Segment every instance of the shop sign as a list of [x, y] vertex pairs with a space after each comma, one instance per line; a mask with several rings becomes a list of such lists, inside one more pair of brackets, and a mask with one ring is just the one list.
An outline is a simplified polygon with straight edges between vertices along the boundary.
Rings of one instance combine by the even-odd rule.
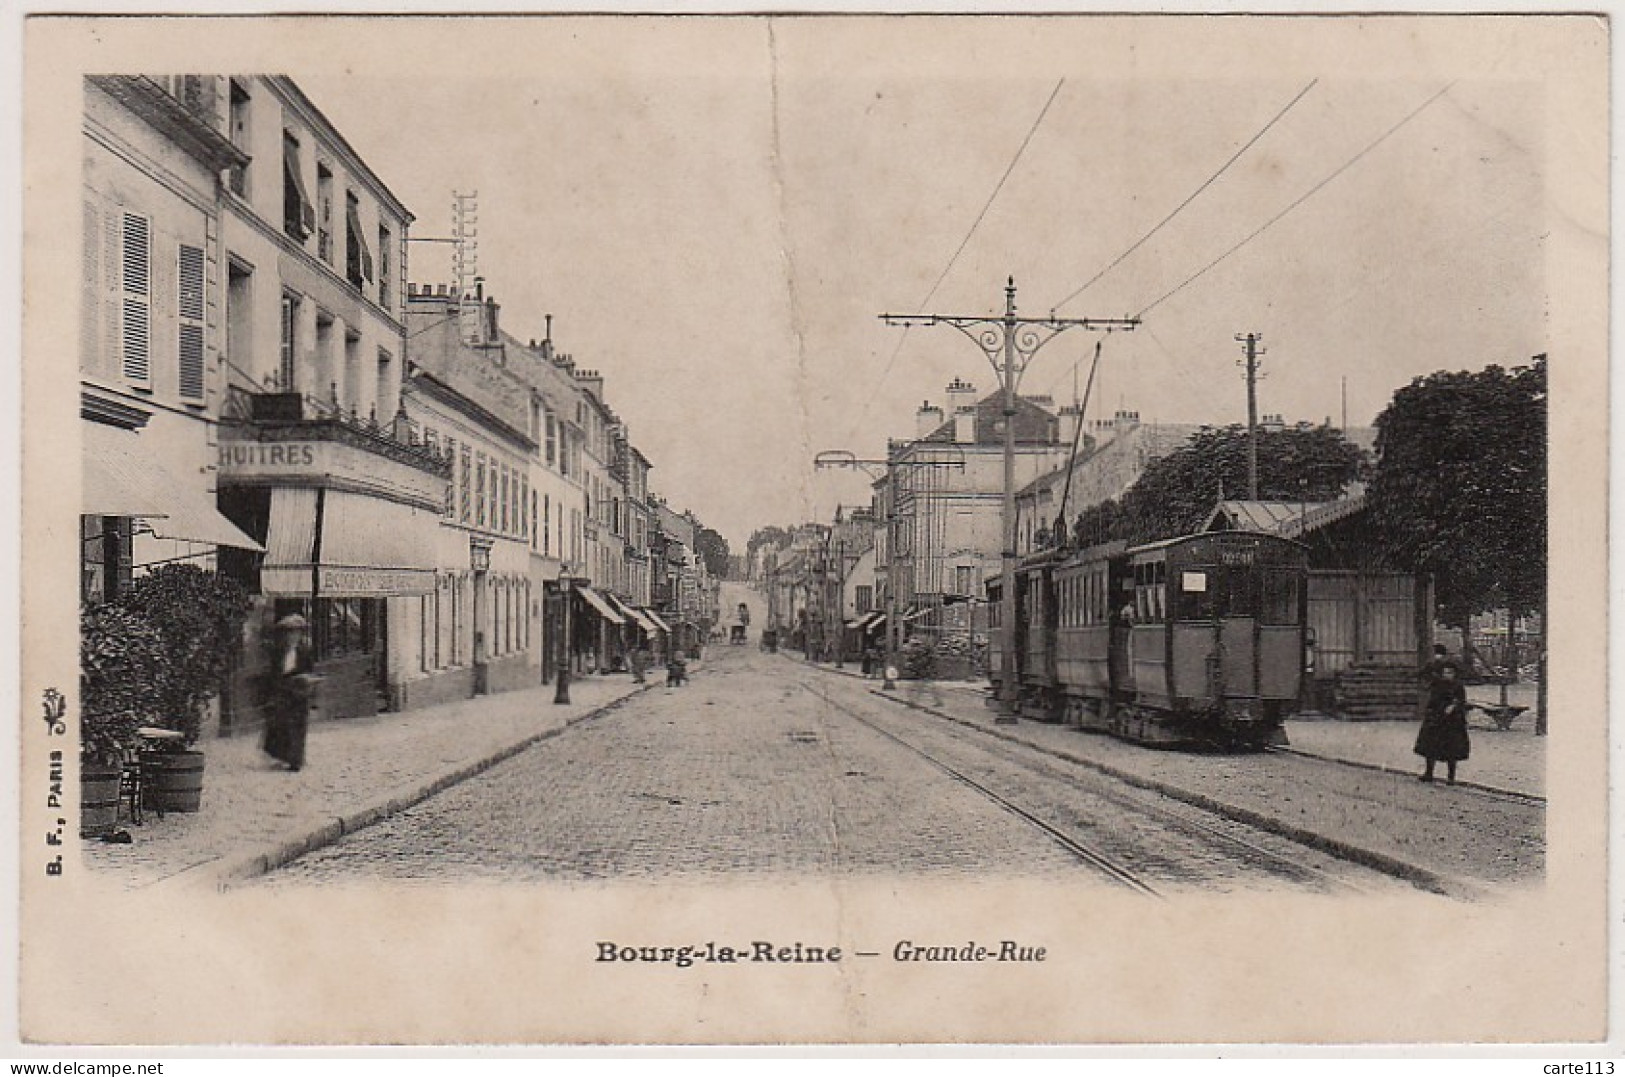
[[396, 596], [431, 592], [434, 588], [434, 576], [431, 570], [416, 569], [352, 568], [319, 566], [317, 570], [318, 594], [330, 597]]
[[219, 448], [219, 469], [222, 477], [299, 476], [326, 471], [328, 444], [315, 442], [285, 442], [221, 441]]

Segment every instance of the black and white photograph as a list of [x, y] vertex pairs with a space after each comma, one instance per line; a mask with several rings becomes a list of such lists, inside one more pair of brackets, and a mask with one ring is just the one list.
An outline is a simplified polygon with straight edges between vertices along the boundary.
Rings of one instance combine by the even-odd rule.
[[1588, 1044], [1608, 1037], [1608, 27], [1598, 15], [741, 15], [31, 16], [24, 27], [19, 999], [24, 1043], [169, 1045]]

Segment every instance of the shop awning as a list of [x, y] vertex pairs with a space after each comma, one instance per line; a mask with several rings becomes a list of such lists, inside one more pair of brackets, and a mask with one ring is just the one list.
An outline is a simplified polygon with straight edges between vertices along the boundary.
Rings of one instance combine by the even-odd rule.
[[607, 599], [610, 603], [623, 617], [625, 621], [651, 634], [657, 631], [655, 625], [639, 611], [611, 592], [602, 592], [601, 597]]
[[866, 630], [879, 621], [884, 621], [884, 614], [876, 612], [869, 612], [846, 623], [847, 628], [859, 630]]
[[[287, 487], [272, 490], [266, 557], [261, 570], [261, 590], [268, 595], [334, 597], [391, 597], [432, 593], [435, 586], [435, 569], [430, 561], [439, 518], [422, 509], [346, 491]], [[317, 502], [321, 499], [319, 546]]]
[[576, 588], [576, 593], [582, 596], [600, 615], [612, 624], [620, 624], [624, 622], [624, 618], [614, 609], [606, 599], [591, 587], [583, 585]]
[[208, 493], [178, 479], [137, 433], [97, 423], [82, 423], [83, 449], [83, 480], [81, 510], [84, 514], [143, 518], [157, 537], [260, 551], [264, 548], [220, 513]]
[[651, 620], [656, 628], [660, 631], [670, 635], [672, 630], [663, 619], [654, 610], [644, 609], [643, 612], [647, 618]]

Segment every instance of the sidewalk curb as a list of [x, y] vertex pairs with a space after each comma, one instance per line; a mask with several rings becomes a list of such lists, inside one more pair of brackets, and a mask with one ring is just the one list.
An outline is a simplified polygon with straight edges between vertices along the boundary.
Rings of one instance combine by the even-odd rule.
[[414, 806], [517, 755], [536, 744], [559, 735], [570, 728], [613, 711], [641, 693], [656, 686], [653, 680], [612, 701], [566, 718], [560, 724], [535, 732], [436, 776], [406, 783], [385, 794], [381, 799], [247, 853], [223, 856], [191, 867], [158, 882], [153, 886], [200, 885], [222, 891], [269, 872]]
[[[1417, 772], [1381, 764], [1356, 761], [1288, 746], [1272, 747], [1271, 751], [1298, 756], [1332, 764], [1347, 766], [1393, 775], [1415, 777]], [[1466, 780], [1457, 780], [1455, 786], [1511, 799], [1546, 806], [1546, 796], [1477, 783]]]
[[1342, 859], [1363, 865], [1433, 893], [1452, 898], [1472, 900], [1482, 897], [1483, 892], [1472, 882], [1447, 877], [1389, 854], [1363, 847], [1302, 828], [1278, 818], [1234, 805], [1168, 783], [1129, 772], [1116, 767], [1032, 742], [1016, 735], [986, 727], [929, 706], [902, 699], [877, 689], [871, 689], [869, 694], [956, 723], [1008, 742], [1020, 744], [1074, 764], [1083, 766], [1133, 786], [1155, 792], [1235, 821], [1269, 832]]

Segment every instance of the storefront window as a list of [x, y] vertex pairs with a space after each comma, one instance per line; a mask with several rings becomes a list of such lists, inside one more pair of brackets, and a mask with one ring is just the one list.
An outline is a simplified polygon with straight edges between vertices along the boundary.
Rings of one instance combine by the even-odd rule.
[[356, 598], [316, 599], [312, 643], [316, 658], [320, 660], [373, 652], [377, 640], [377, 631], [383, 600]]

